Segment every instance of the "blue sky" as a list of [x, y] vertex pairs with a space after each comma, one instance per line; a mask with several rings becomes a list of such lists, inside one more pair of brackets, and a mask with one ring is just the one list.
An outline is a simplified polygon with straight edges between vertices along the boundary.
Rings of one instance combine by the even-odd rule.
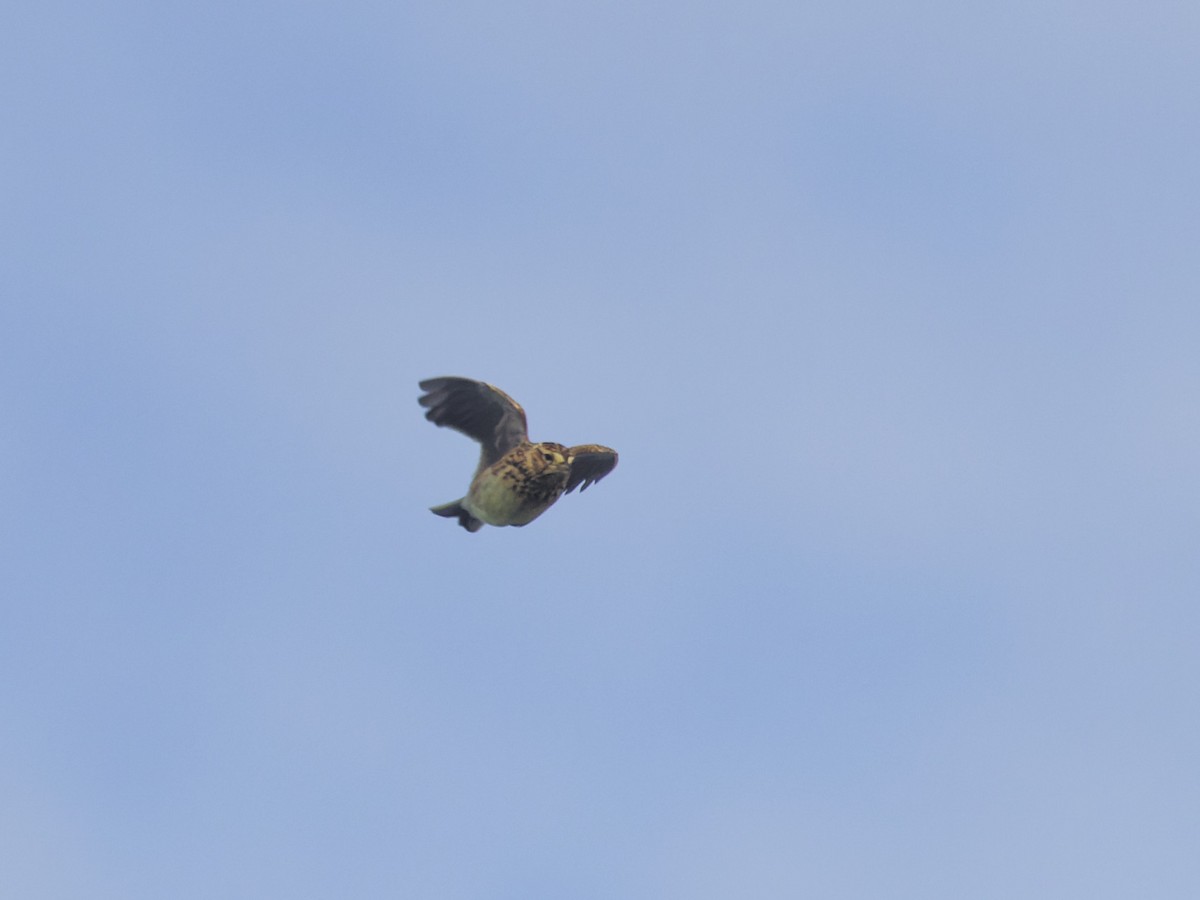
[[[1200, 412], [1200, 174], [1200, 19], [1189, 3], [364, 3], [67, 4], [48, 1], [11, 14], [0, 42], [6, 124], [0, 146], [3, 614], [0, 636], [0, 847], [8, 893], [25, 898], [393, 897], [466, 898], [1186, 898], [1200, 893], [1200, 653]], [[478, 450], [421, 418], [416, 381], [450, 373], [488, 379], [526, 406], [533, 438], [617, 447], [622, 464], [602, 485], [565, 500], [530, 527], [468, 533], [426, 511], [463, 493]]]

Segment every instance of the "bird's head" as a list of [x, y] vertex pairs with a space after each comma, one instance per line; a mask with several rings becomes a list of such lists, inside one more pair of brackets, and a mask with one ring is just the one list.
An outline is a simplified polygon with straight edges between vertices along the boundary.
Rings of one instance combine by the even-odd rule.
[[535, 469], [541, 476], [565, 477], [570, 473], [571, 460], [568, 448], [558, 443], [550, 442], [543, 442], [532, 445], [531, 450], [532, 461]]

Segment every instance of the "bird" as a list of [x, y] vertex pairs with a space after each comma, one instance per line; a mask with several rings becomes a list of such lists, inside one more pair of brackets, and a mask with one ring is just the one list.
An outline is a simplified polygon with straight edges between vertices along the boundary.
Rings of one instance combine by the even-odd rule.
[[556, 442], [530, 442], [525, 413], [521, 406], [502, 390], [485, 382], [457, 376], [430, 378], [418, 383], [423, 393], [418, 402], [427, 409], [424, 417], [435, 424], [456, 430], [482, 444], [480, 460], [465, 497], [430, 508], [435, 515], [454, 519], [471, 534], [485, 525], [522, 527], [535, 520], [563, 495], [579, 488], [581, 492], [610, 473], [619, 462], [616, 450], [596, 444], [585, 444], [568, 447]]

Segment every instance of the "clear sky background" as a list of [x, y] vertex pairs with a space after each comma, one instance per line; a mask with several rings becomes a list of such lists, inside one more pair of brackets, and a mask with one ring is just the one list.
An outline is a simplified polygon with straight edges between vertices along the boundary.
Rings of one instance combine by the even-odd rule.
[[[0, 894], [15, 898], [572, 898], [1193, 898], [1200, 895], [1200, 90], [1200, 13], [1189, 2], [367, 2], [44, 3], [9, 10], [1, 34], [0, 564]], [[622, 454], [615, 474], [526, 527], [469, 534], [426, 508], [462, 495], [478, 455], [470, 441], [422, 419], [416, 381], [450, 373], [492, 381], [525, 405], [534, 439], [610, 444]]]

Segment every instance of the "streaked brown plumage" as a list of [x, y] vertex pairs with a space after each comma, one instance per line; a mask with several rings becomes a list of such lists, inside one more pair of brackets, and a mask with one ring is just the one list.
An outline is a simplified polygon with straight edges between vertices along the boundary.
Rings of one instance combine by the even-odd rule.
[[484, 524], [524, 526], [538, 517], [562, 495], [579, 487], [581, 491], [610, 473], [619, 461], [616, 451], [593, 443], [569, 447], [553, 442], [532, 443], [528, 438], [525, 413], [518, 403], [498, 388], [480, 381], [458, 377], [444, 377], [424, 380], [419, 385], [425, 393], [418, 401], [427, 408], [426, 418], [440, 426], [450, 427], [481, 443], [481, 459], [465, 497], [430, 509], [437, 515], [456, 518], [470, 532], [478, 531]]

